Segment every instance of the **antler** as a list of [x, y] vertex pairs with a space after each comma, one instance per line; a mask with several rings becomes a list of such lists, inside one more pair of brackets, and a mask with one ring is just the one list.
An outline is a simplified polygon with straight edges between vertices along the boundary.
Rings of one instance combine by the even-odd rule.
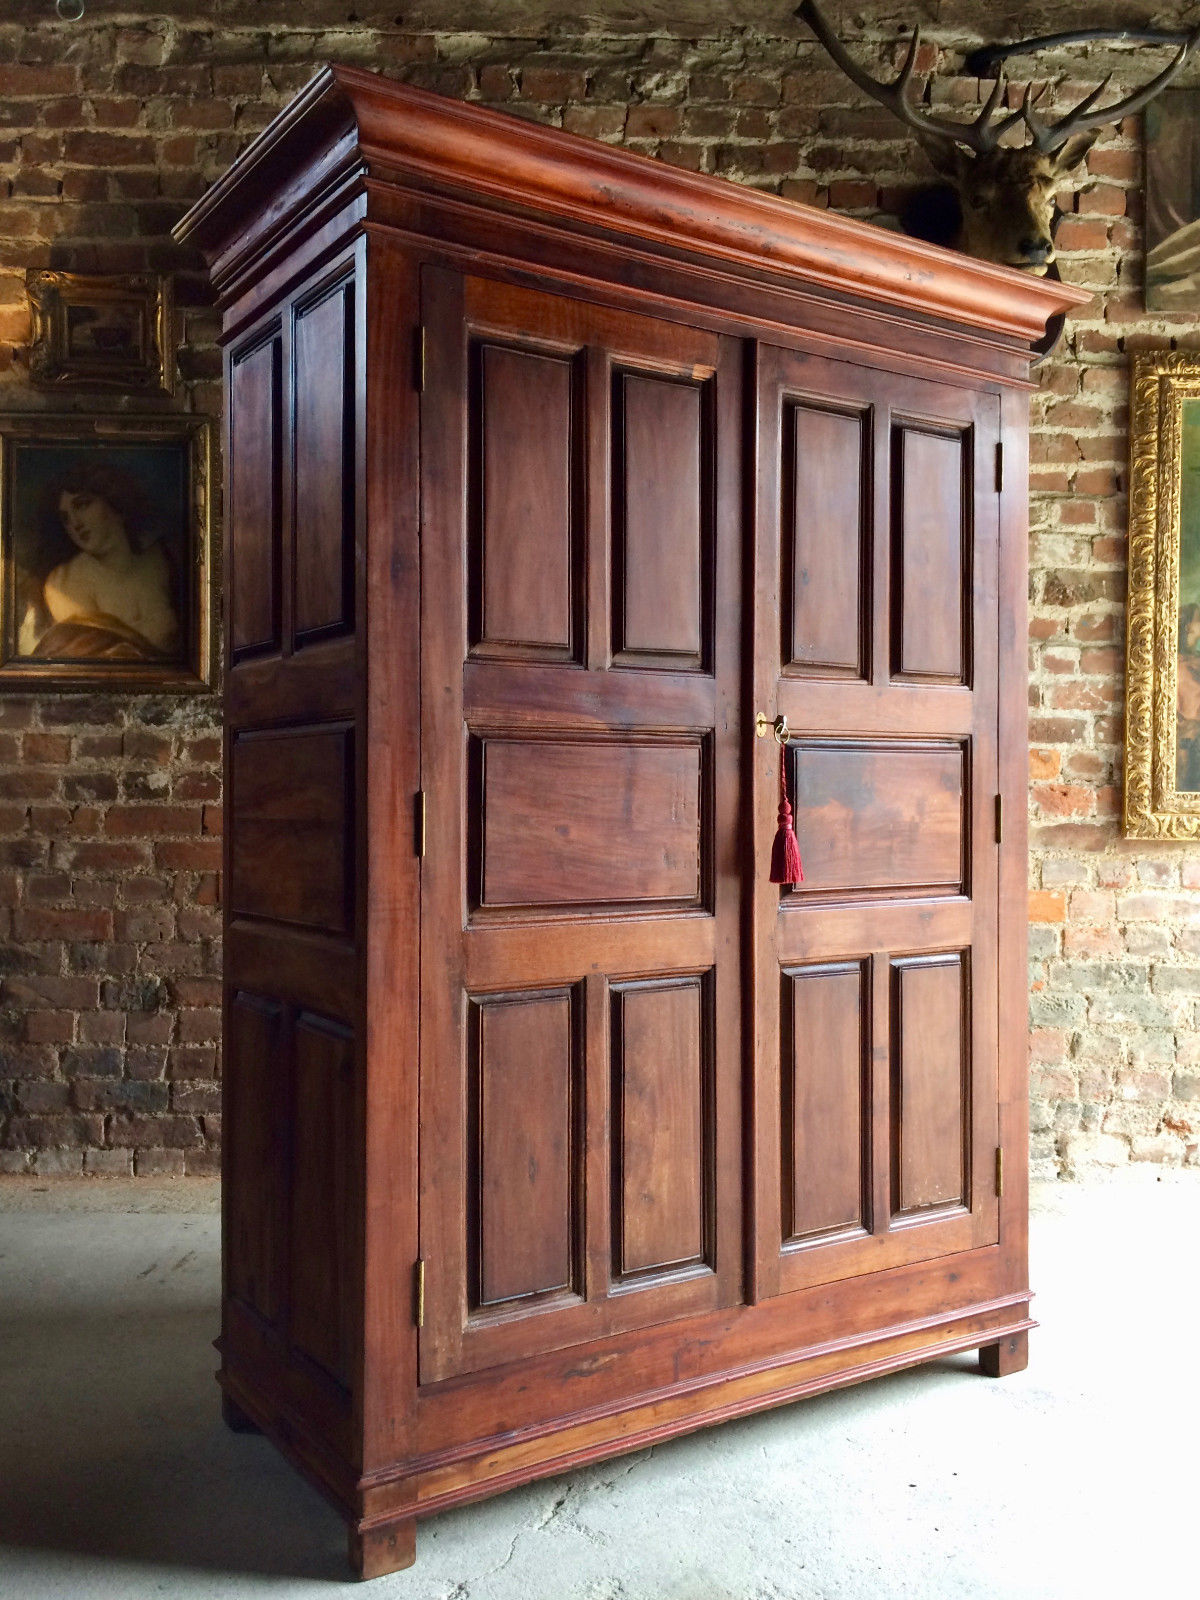
[[1056, 123], [1046, 124], [1035, 115], [1033, 85], [1027, 87], [1020, 107], [991, 124], [1007, 88], [1006, 76], [999, 74], [978, 117], [971, 124], [952, 121], [917, 109], [908, 96], [920, 39], [920, 27], [915, 27], [900, 73], [889, 85], [873, 78], [849, 55], [813, 0], [803, 0], [795, 14], [807, 23], [836, 64], [859, 88], [924, 137], [932, 136], [965, 145], [979, 155], [992, 153], [1006, 133], [1023, 121], [1035, 148], [1049, 155], [1059, 150], [1077, 133], [1114, 123], [1141, 109], [1175, 78], [1200, 35], [1200, 27], [1189, 34], [1168, 66], [1141, 89], [1100, 110], [1092, 110], [1107, 88], [1112, 75], [1091, 92], [1073, 110]]
[[1024, 107], [1004, 117], [995, 126], [988, 126], [1003, 97], [1007, 82], [1003, 75], [998, 77], [978, 117], [971, 123], [963, 123], [918, 110], [909, 98], [908, 89], [913, 76], [921, 36], [919, 26], [915, 27], [900, 72], [890, 84], [875, 79], [851, 57], [833, 31], [814, 0], [803, 0], [795, 14], [807, 23], [836, 64], [860, 89], [885, 107], [907, 125], [925, 137], [932, 135], [947, 141], [964, 144], [982, 156], [995, 149], [1001, 137], [1024, 118]]
[[1111, 105], [1096, 111], [1092, 110], [1111, 82], [1111, 74], [1068, 114], [1056, 123], [1049, 125], [1042, 123], [1032, 112], [1032, 104], [1028, 91], [1018, 114], [1029, 130], [1033, 144], [1040, 151], [1051, 154], [1062, 148], [1068, 140], [1078, 133], [1116, 123], [1140, 110], [1175, 78], [1184, 64], [1200, 30], [1194, 30], [1180, 47], [1174, 59], [1145, 86]]

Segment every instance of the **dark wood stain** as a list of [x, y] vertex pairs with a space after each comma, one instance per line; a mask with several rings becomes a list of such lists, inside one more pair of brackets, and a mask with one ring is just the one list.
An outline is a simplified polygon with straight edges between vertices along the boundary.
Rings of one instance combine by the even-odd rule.
[[[343, 68], [325, 70], [180, 225], [212, 264], [228, 349], [225, 1234], [221, 1379], [230, 1419], [259, 1425], [342, 1510], [356, 1572], [376, 1576], [411, 1562], [417, 1514], [951, 1350], [980, 1349], [985, 1372], [1017, 1370], [1029, 1328], [1021, 1158], [1026, 1138], [1023, 882], [1026, 343], [1076, 292], [953, 257], [839, 218]], [[790, 893], [766, 881], [780, 783], [777, 747], [752, 736], [754, 713], [786, 714], [796, 737], [791, 775], [808, 881]], [[1015, 822], [999, 848], [989, 825], [998, 791]], [[413, 850], [416, 793], [425, 794], [425, 855]], [[1001, 1200], [991, 1179], [1001, 1143], [1011, 1177]], [[1007, 472], [999, 494], [990, 469], [1002, 438]]]

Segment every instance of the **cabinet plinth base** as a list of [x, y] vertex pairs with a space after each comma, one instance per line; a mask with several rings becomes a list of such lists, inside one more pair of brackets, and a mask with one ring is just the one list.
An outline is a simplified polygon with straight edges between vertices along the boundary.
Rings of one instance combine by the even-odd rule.
[[348, 1531], [348, 1557], [355, 1576], [361, 1580], [368, 1580], [408, 1568], [414, 1563], [416, 1554], [416, 1519], [411, 1517], [361, 1530], [351, 1526]]
[[1028, 1332], [1020, 1332], [1008, 1336], [997, 1343], [984, 1346], [979, 1349], [979, 1367], [982, 1374], [990, 1379], [1008, 1376], [1024, 1370], [1028, 1364]]

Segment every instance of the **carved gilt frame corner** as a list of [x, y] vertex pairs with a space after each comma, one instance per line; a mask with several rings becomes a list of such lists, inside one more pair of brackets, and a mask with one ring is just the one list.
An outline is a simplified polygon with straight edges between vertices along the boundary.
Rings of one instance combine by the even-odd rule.
[[1200, 400], [1200, 355], [1156, 350], [1134, 355], [1132, 373], [1126, 667], [1125, 760], [1123, 831], [1128, 838], [1184, 841], [1200, 840], [1200, 788], [1179, 789], [1181, 588], [1180, 581], [1183, 481], [1185, 470], [1198, 471], [1200, 462], [1184, 461], [1184, 404]]

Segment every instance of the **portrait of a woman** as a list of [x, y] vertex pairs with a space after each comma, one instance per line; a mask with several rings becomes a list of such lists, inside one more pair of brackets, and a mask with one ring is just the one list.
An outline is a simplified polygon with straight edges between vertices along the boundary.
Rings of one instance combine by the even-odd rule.
[[21, 611], [17, 639], [18, 655], [29, 658], [160, 662], [178, 656], [181, 644], [179, 576], [161, 529], [155, 527], [145, 491], [133, 474], [83, 451], [65, 471], [50, 478], [42, 489], [35, 537], [23, 540]]

